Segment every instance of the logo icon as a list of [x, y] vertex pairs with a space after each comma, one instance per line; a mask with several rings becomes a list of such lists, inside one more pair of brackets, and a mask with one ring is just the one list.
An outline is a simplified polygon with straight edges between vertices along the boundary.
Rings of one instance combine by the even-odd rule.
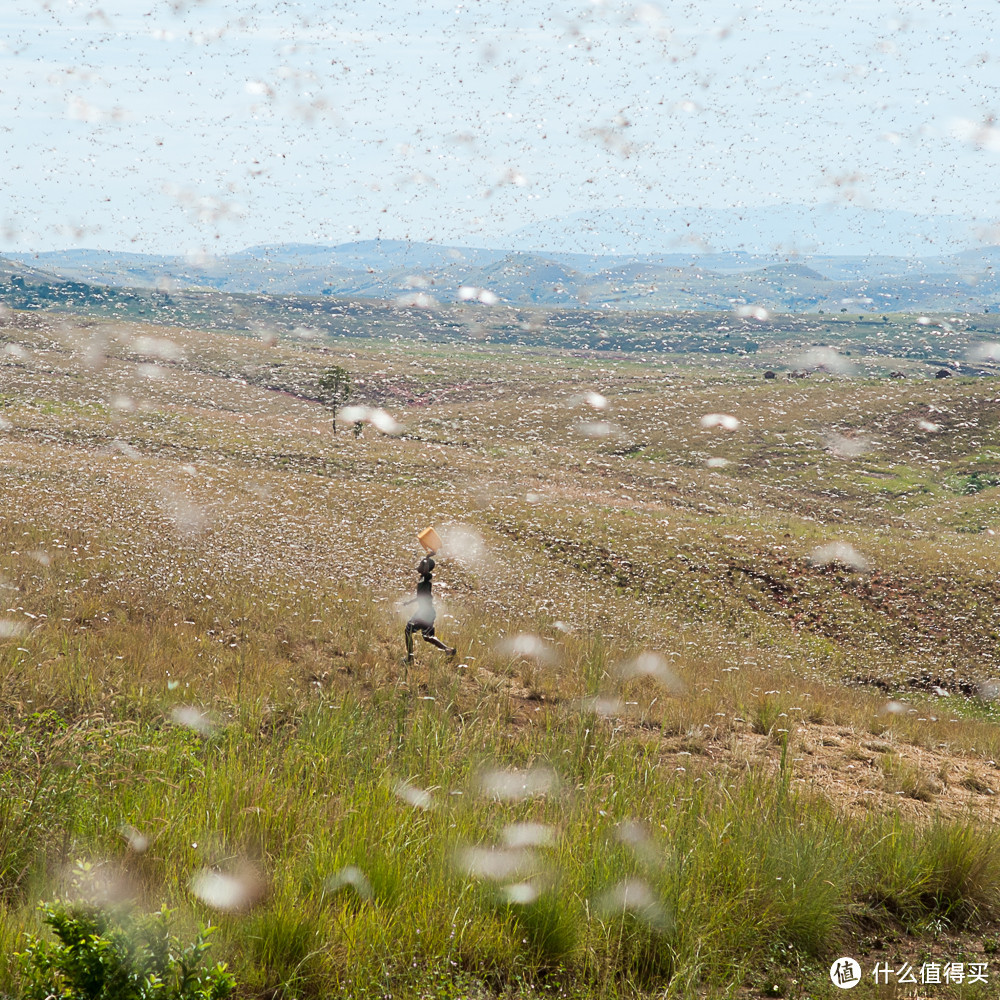
[[842, 989], [851, 989], [861, 981], [861, 965], [851, 957], [842, 957], [833, 963], [830, 970], [830, 978], [834, 985]]

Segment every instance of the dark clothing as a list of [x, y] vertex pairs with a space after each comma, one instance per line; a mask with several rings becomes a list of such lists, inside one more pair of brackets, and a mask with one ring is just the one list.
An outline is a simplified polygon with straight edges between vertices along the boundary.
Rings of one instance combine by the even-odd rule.
[[407, 622], [405, 631], [407, 635], [411, 635], [416, 632], [421, 632], [427, 638], [434, 637], [435, 633], [435, 628], [433, 622], [422, 622], [415, 619], [412, 619]]
[[407, 652], [407, 665], [413, 661], [413, 635], [418, 632], [422, 633], [422, 638], [428, 643], [451, 656], [455, 656], [456, 650], [447, 646], [439, 639], [435, 637], [434, 623], [436, 615], [432, 594], [432, 572], [435, 563], [428, 555], [421, 562], [417, 569], [421, 576], [416, 588], [416, 610], [404, 629]]
[[434, 623], [436, 616], [432, 595], [432, 576], [428, 574], [418, 582], [416, 589], [416, 609], [406, 627], [408, 632], [421, 631], [426, 636], [434, 636]]

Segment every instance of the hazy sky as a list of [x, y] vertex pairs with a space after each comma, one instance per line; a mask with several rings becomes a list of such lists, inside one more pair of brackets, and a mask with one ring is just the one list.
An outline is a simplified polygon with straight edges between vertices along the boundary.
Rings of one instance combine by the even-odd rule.
[[746, 5], [710, 1], [657, 3], [399, 0], [383, 3], [348, 0], [229, 0], [5, 0], [0, 18], [0, 126], [4, 140], [0, 251], [86, 247], [157, 252], [229, 251], [264, 242], [338, 242], [378, 236], [490, 245], [537, 220], [615, 207], [744, 206], [832, 201], [999, 220], [1000, 70], [995, 1], [768, 0]]

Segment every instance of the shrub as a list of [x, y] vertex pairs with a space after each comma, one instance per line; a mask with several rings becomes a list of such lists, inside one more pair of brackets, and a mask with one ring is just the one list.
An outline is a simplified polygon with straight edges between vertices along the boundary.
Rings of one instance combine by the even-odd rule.
[[136, 917], [126, 913], [116, 917], [101, 909], [79, 906], [43, 903], [44, 920], [58, 939], [54, 942], [28, 935], [26, 950], [17, 954], [23, 978], [21, 996], [26, 1000], [194, 1000], [221, 1000], [234, 992], [235, 981], [222, 962], [209, 967], [205, 962], [212, 928], [200, 928], [194, 942], [185, 946], [169, 930], [171, 912], [165, 906], [157, 913]]

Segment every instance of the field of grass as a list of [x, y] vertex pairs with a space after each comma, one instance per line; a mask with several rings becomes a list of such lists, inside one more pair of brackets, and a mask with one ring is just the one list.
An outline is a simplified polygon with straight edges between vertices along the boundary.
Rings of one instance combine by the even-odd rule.
[[[0, 994], [19, 995], [15, 953], [39, 926], [38, 901], [74, 897], [98, 906], [173, 907], [180, 925], [217, 924], [213, 956], [229, 962], [243, 997], [834, 996], [830, 963], [854, 954], [869, 975], [853, 996], [911, 995], [871, 984], [874, 962], [991, 962], [1000, 930], [998, 662], [1000, 398], [990, 379], [877, 378], [870, 372], [763, 381], [758, 371], [704, 367], [687, 355], [607, 354], [473, 342], [252, 337], [9, 311], [0, 329]], [[431, 523], [445, 539], [435, 578], [439, 635], [460, 654], [453, 661], [418, 641], [416, 663], [404, 664], [402, 628], [415, 581], [416, 532]], [[331, 364], [351, 371], [359, 402], [384, 407], [402, 425], [398, 434], [337, 429], [309, 389]], [[927, 988], [930, 996], [994, 997], [1000, 966], [987, 983]]]
[[674, 294], [664, 287], [660, 306], [642, 309], [496, 305], [444, 302], [425, 308], [372, 299], [313, 295], [290, 295], [102, 286], [74, 281], [52, 281], [43, 274], [28, 278], [0, 276], [0, 308], [45, 317], [48, 324], [73, 323], [72, 315], [85, 314], [91, 327], [102, 324], [147, 323], [332, 343], [348, 341], [395, 343], [507, 345], [529, 350], [599, 353], [617, 361], [629, 354], [697, 364], [727, 371], [806, 370], [828, 361], [830, 345], [840, 352], [834, 366], [852, 366], [861, 375], [930, 374], [944, 366], [964, 374], [997, 374], [998, 311], [921, 316], [895, 312], [848, 313], [845, 305], [834, 311], [788, 312], [775, 319], [751, 305], [733, 309], [731, 293], [711, 293], [705, 288], [683, 290], [693, 309], [667, 307]]

